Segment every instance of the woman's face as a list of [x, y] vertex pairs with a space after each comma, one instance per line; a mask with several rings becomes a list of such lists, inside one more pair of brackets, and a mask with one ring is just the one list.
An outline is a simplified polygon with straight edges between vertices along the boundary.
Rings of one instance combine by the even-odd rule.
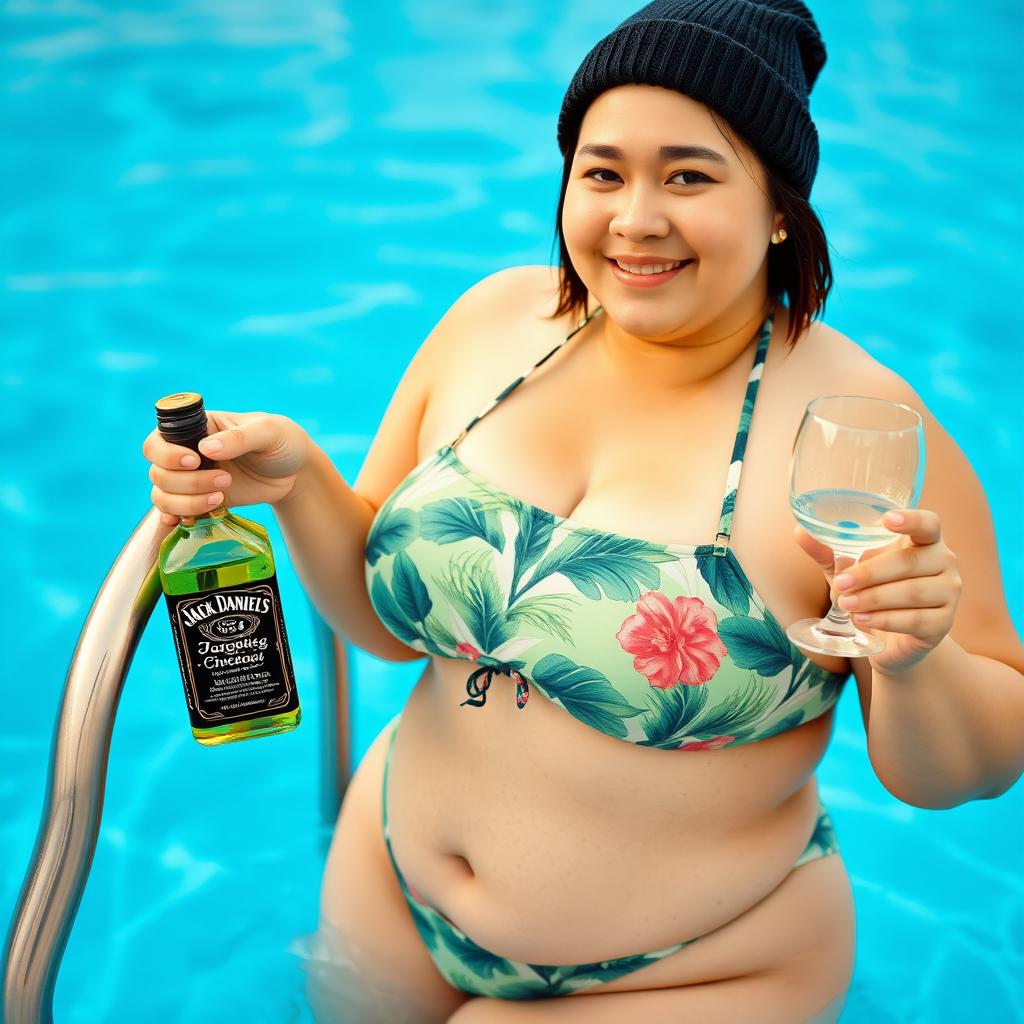
[[[723, 326], [757, 315], [767, 299], [767, 253], [772, 231], [783, 224], [767, 198], [765, 171], [754, 153], [730, 132], [732, 144], [723, 136], [706, 106], [680, 93], [657, 86], [629, 84], [602, 93], [585, 111], [563, 203], [562, 232], [570, 258], [584, 284], [619, 327], [635, 336], [653, 338]], [[646, 257], [662, 262], [689, 261], [680, 269], [644, 278], [619, 269], [613, 258]], [[702, 147], [711, 153], [661, 153], [661, 147]]]

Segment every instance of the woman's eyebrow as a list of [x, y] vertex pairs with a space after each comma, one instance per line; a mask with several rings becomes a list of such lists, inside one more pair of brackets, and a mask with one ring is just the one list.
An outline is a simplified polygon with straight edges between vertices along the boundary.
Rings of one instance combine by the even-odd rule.
[[[703, 159], [726, 165], [727, 161], [725, 157], [716, 151], [707, 147], [690, 145], [669, 145], [661, 147], [658, 151], [659, 158], [664, 161], [689, 158], [696, 159]], [[600, 144], [588, 144], [581, 147], [578, 151], [578, 155], [588, 155], [603, 159], [616, 160], [624, 160], [623, 151], [616, 146]]]

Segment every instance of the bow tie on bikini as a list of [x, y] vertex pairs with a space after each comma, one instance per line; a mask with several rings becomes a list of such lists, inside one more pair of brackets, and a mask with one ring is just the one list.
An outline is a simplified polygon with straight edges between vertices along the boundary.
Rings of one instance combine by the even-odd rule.
[[[529, 682], [515, 669], [507, 663], [498, 663], [482, 666], [471, 673], [467, 680], [466, 690], [469, 696], [460, 706], [470, 705], [481, 708], [486, 702], [487, 691], [491, 683], [492, 678], [495, 673], [504, 674], [516, 680], [516, 689], [515, 698], [517, 709], [525, 708], [529, 695]], [[483, 678], [482, 686], [478, 681]]]

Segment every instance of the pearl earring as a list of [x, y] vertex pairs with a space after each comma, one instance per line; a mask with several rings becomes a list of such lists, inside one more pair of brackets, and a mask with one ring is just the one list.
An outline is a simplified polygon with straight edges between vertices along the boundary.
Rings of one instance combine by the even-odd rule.
[[771, 240], [774, 245], [782, 242], [787, 238], [787, 233], [785, 230], [780, 228], [777, 232], [772, 232]]

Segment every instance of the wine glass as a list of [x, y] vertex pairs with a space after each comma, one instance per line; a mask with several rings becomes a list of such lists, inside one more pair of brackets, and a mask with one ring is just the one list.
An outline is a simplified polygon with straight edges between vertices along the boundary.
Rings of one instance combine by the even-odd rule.
[[[881, 522], [884, 513], [895, 508], [913, 508], [920, 496], [924, 480], [925, 440], [921, 415], [907, 405], [863, 395], [828, 395], [816, 397], [807, 406], [794, 442], [790, 465], [790, 505], [799, 524], [814, 537], [833, 549], [836, 575], [856, 564], [865, 550], [890, 543], [895, 535]], [[785, 631], [791, 641], [805, 651], [845, 657], [862, 657], [882, 651], [884, 640], [856, 629], [847, 613], [834, 602], [824, 619], [804, 618], [791, 623]]]

